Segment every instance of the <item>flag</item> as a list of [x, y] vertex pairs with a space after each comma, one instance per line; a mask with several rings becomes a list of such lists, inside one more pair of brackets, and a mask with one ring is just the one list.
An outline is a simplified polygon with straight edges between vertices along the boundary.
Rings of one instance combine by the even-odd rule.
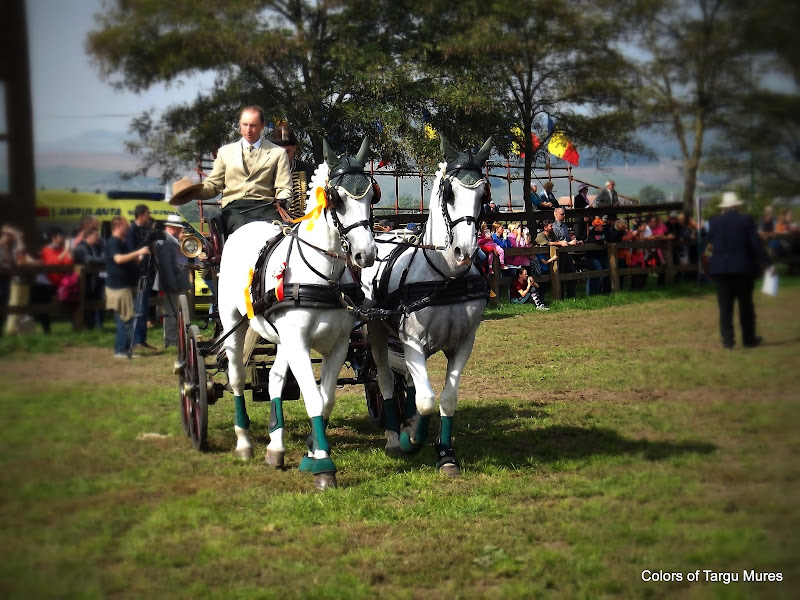
[[562, 132], [555, 132], [551, 137], [548, 146], [549, 152], [564, 160], [575, 166], [579, 166], [579, 155], [577, 151], [571, 143]]
[[[525, 158], [524, 148], [521, 148], [519, 143], [514, 140], [511, 144], [511, 149], [513, 153], [518, 154], [521, 158]], [[531, 138], [533, 150], [536, 151], [541, 146], [541, 142], [538, 137], [534, 132], [531, 132]], [[518, 125], [514, 125], [510, 130], [513, 136], [517, 138], [522, 138], [522, 129]]]
[[377, 168], [379, 169], [390, 164], [390, 161], [388, 157], [382, 157], [379, 163]]

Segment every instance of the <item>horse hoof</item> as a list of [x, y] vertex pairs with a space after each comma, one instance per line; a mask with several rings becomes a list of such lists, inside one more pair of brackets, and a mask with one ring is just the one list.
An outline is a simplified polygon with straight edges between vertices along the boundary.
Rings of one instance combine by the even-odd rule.
[[403, 452], [407, 454], [416, 454], [422, 449], [423, 445], [414, 443], [411, 439], [410, 435], [407, 431], [403, 431], [400, 436], [400, 446]]
[[272, 450], [268, 448], [266, 451], [265, 462], [270, 466], [277, 469], [282, 469], [284, 465], [285, 452]]
[[242, 461], [247, 461], [253, 458], [253, 447], [245, 447], [243, 448], [236, 448], [235, 453]]
[[443, 474], [450, 477], [457, 477], [461, 476], [461, 472], [459, 467], [457, 463], [449, 463], [441, 465], [439, 468], [438, 466], [438, 471]]
[[386, 440], [385, 451], [386, 455], [393, 457], [402, 456], [403, 452], [401, 447], [399, 435], [397, 432], [390, 430], [386, 430]]
[[316, 489], [320, 490], [324, 490], [337, 487], [336, 477], [334, 472], [328, 472], [324, 473], [314, 474], [314, 485]]

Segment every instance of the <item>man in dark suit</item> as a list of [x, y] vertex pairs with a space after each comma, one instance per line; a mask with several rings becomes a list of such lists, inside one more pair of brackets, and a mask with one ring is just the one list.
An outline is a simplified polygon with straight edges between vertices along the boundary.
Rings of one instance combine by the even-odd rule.
[[316, 167], [310, 163], [297, 159], [297, 153], [298, 139], [288, 124], [282, 124], [275, 127], [271, 141], [275, 145], [283, 147], [286, 151], [291, 172], [292, 182], [292, 198], [286, 211], [294, 218], [305, 215], [307, 191]]
[[733, 323], [733, 310], [735, 301], [739, 301], [739, 318], [742, 331], [743, 346], [754, 347], [761, 343], [762, 338], [756, 335], [755, 316], [753, 301], [754, 282], [761, 269], [761, 264], [770, 265], [770, 260], [757, 233], [755, 225], [751, 217], [740, 213], [738, 209], [743, 203], [734, 192], [725, 192], [720, 207], [724, 212], [710, 221], [709, 240], [712, 246], [712, 254], [710, 262], [710, 273], [716, 284], [718, 297], [720, 328], [723, 346], [728, 349], [733, 348], [735, 343]]
[[181, 259], [183, 255], [180, 248], [180, 236], [183, 232], [184, 226], [181, 217], [174, 215], [169, 215], [165, 225], [165, 238], [156, 242], [155, 247], [157, 266], [157, 273], [154, 289], [164, 292], [163, 316], [164, 348], [176, 346], [178, 342], [177, 315], [179, 296], [186, 293], [190, 286], [190, 282], [187, 271], [182, 265]]

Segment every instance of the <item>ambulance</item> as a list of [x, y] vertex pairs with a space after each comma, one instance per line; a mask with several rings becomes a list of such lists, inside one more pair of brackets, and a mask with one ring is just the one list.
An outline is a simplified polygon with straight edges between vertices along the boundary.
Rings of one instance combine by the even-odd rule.
[[152, 218], [157, 221], [165, 221], [169, 215], [176, 215], [183, 218], [169, 203], [164, 201], [164, 193], [133, 191], [110, 191], [106, 193], [90, 193], [61, 190], [44, 190], [37, 191], [35, 207], [37, 233], [44, 234], [49, 228], [60, 227], [68, 237], [76, 231], [81, 218], [88, 215], [96, 217], [100, 224], [100, 236], [107, 239], [110, 235], [110, 220], [116, 216], [123, 216], [129, 221], [133, 221], [135, 207], [140, 204], [146, 205], [149, 209]]

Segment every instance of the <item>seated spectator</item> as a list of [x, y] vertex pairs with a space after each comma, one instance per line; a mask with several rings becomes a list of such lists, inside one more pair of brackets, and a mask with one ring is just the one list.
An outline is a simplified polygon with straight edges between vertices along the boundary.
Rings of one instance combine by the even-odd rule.
[[[553, 222], [549, 220], [545, 220], [543, 223], [543, 230], [537, 234], [535, 241], [535, 245], [540, 246], [567, 246], [566, 242], [558, 241], [553, 226]], [[546, 273], [549, 269], [549, 265], [553, 263], [557, 258], [557, 256], [538, 254], [537, 257], [542, 266], [542, 271]]]
[[540, 208], [554, 208], [560, 205], [559, 204], [558, 200], [554, 194], [554, 184], [552, 181], [548, 181], [543, 184], [544, 191], [541, 196]]
[[490, 221], [496, 218], [501, 213], [494, 200], [489, 200], [491, 201], [483, 206], [483, 212], [485, 216], [485, 221]]
[[479, 249], [485, 254], [486, 262], [484, 269], [484, 273], [491, 273], [493, 268], [493, 260], [492, 255], [497, 255], [499, 260], [501, 269], [505, 269], [505, 254], [504, 249], [496, 244], [485, 222], [481, 222], [481, 230], [478, 239]]
[[519, 304], [530, 302], [534, 303], [538, 310], [549, 310], [542, 300], [538, 291], [538, 285], [531, 276], [528, 275], [528, 271], [524, 268], [520, 268], [510, 287], [510, 297], [512, 302]]
[[534, 183], [531, 183], [530, 192], [530, 200], [534, 211], [540, 209], [541, 198], [538, 189], [538, 185]]
[[[509, 242], [511, 248], [521, 248], [530, 247], [526, 244], [524, 235], [522, 231], [522, 226], [518, 223], [511, 223], [510, 230], [507, 239]], [[520, 255], [509, 256], [506, 261], [507, 266], [512, 267], [529, 267], [530, 263], [530, 259], [528, 256]]]
[[[632, 248], [628, 260], [628, 266], [631, 268], [644, 268], [646, 265], [646, 252], [644, 248]], [[631, 230], [631, 239], [626, 241], [643, 241], [646, 237], [646, 231], [648, 228], [645, 219], [640, 219], [636, 230]], [[631, 275], [631, 291], [645, 289], [647, 278], [647, 274]]]
[[[615, 227], [617, 234], [617, 238], [619, 242], [627, 242], [634, 241], [637, 235], [637, 231], [629, 231], [628, 222], [624, 219], [620, 219], [615, 223]], [[631, 248], [618, 248], [617, 253], [617, 264], [620, 269], [626, 268], [630, 266]], [[627, 277], [622, 274], [619, 278], [619, 288], [621, 292]]]
[[494, 243], [502, 248], [506, 249], [511, 247], [511, 243], [507, 238], [508, 234], [504, 227], [501, 223], [495, 222], [492, 226], [492, 239]]
[[[594, 271], [604, 270], [609, 268], [607, 250], [605, 248], [598, 250], [592, 250], [585, 253], [586, 258], [589, 264], [589, 270]], [[605, 245], [606, 241], [606, 235], [604, 229], [604, 224], [601, 218], [595, 218], [593, 222], [586, 241], [590, 244], [600, 244]], [[606, 286], [604, 280], [609, 278], [597, 277], [588, 277], [586, 283], [586, 296], [605, 293]], [[609, 293], [610, 291], [610, 281], [609, 283]]]

